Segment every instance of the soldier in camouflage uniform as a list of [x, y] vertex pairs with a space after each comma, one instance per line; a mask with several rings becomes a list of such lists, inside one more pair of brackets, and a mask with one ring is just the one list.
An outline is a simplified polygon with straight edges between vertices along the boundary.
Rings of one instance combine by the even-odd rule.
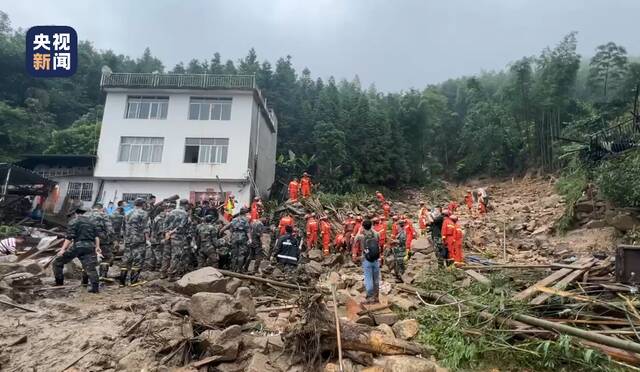
[[85, 211], [82, 207], [75, 210], [68, 226], [66, 238], [61, 249], [53, 262], [53, 271], [56, 285], [60, 286], [64, 284], [63, 268], [65, 264], [70, 262], [77, 257], [80, 261], [84, 270], [87, 274], [91, 285], [89, 292], [98, 293], [99, 289], [98, 275], [96, 270], [97, 260], [97, 256], [100, 252], [100, 241], [96, 227], [89, 217], [85, 216]]
[[204, 222], [198, 225], [196, 229], [196, 235], [197, 255], [198, 267], [211, 266], [218, 268], [218, 256], [217, 251], [218, 245], [218, 235], [219, 225], [214, 222], [215, 216], [213, 215], [206, 215], [204, 218]]
[[162, 265], [164, 249], [164, 224], [167, 213], [167, 207], [163, 205], [163, 210], [152, 220], [150, 220], [150, 241], [151, 245], [146, 247], [145, 260], [145, 270], [154, 271], [160, 270]]
[[125, 219], [125, 253], [123, 259], [125, 266], [121, 267], [120, 282], [122, 286], [126, 285], [126, 280], [128, 272], [130, 271], [130, 284], [134, 284], [138, 281], [140, 272], [143, 266], [145, 257], [145, 250], [149, 237], [149, 224], [147, 212], [143, 210], [144, 204], [144, 199], [139, 198], [134, 201], [134, 209]]
[[176, 278], [187, 272], [190, 264], [190, 249], [187, 240], [191, 226], [188, 213], [189, 202], [185, 199], [181, 199], [179, 203], [179, 207], [169, 212], [165, 220], [164, 228], [165, 236], [165, 240], [170, 244], [171, 254], [170, 264], [168, 270], [168, 275], [172, 278]]
[[162, 226], [158, 226], [161, 228], [160, 239], [160, 244], [162, 248], [162, 253], [160, 256], [160, 268], [161, 278], [166, 278], [170, 266], [171, 260], [171, 255], [172, 251], [170, 242], [165, 239], [166, 219], [169, 214], [176, 206], [176, 204], [172, 202], [167, 202], [162, 222]]
[[123, 243], [124, 224], [124, 220], [125, 216], [123, 207], [119, 205], [111, 215], [110, 217], [112, 226], [114, 231], [113, 242], [113, 247], [112, 252], [114, 255], [120, 252], [122, 241]]
[[267, 232], [268, 232], [268, 228], [266, 226], [266, 218], [253, 220], [250, 225], [250, 235], [249, 233], [251, 243], [249, 245], [249, 252], [246, 259], [244, 263], [243, 270], [246, 271], [248, 270], [251, 260], [255, 260], [254, 265], [253, 272], [257, 274], [261, 262], [264, 257], [264, 253], [262, 243], [262, 235]]
[[405, 271], [405, 264], [406, 244], [407, 239], [405, 229], [404, 230], [405, 221], [401, 219], [398, 222], [398, 231], [395, 242], [394, 241], [395, 245], [392, 250], [394, 257], [393, 261], [394, 265], [393, 267], [396, 278], [402, 281], [402, 276]]
[[244, 262], [248, 259], [249, 251], [248, 244], [250, 244], [251, 240], [249, 236], [250, 224], [248, 215], [250, 211], [247, 207], [243, 207], [238, 215], [228, 224], [222, 228], [221, 232], [231, 228], [231, 270], [238, 272], [242, 271], [244, 267]]
[[[102, 260], [99, 266], [99, 278], [107, 278], [109, 268], [113, 263], [114, 254], [112, 250], [113, 238], [115, 235], [114, 229], [110, 218], [104, 211], [102, 203], [97, 202], [94, 205], [92, 210], [85, 214], [94, 224], [97, 229], [101, 244], [101, 250]], [[86, 285], [88, 278], [84, 272], [82, 283]]]

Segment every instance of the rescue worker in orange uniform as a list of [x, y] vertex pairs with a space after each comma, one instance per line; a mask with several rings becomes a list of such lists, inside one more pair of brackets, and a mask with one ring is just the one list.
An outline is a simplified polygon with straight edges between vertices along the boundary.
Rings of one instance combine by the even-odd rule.
[[456, 263], [462, 263], [464, 258], [463, 255], [463, 247], [464, 233], [461, 225], [458, 220], [458, 217], [454, 215], [455, 216], [451, 216], [451, 220], [455, 223], [453, 238], [453, 251], [452, 260]]
[[454, 237], [453, 236], [455, 232], [455, 222], [451, 218], [449, 210], [444, 210], [443, 212], [444, 218], [442, 226], [441, 234], [443, 242], [447, 248], [447, 258], [445, 262], [449, 263], [452, 258], [453, 246]]
[[456, 211], [458, 206], [457, 202], [453, 201], [449, 202], [449, 203], [447, 208], [451, 214], [454, 214]]
[[304, 172], [302, 177], [300, 181], [300, 185], [302, 196], [303, 198], [307, 198], [311, 196], [312, 183], [311, 180], [310, 175], [306, 172]]
[[384, 249], [386, 242], [386, 231], [387, 229], [384, 220], [377, 217], [375, 217], [371, 220], [374, 224], [373, 228], [379, 235], [380, 258], [380, 265], [383, 266], [384, 256]]
[[391, 239], [394, 240], [396, 239], [398, 232], [398, 227], [399, 229], [398, 223], [399, 217], [396, 215], [395, 214], [392, 218], [391, 236]]
[[337, 252], [341, 252], [346, 251], [347, 247], [346, 246], [346, 241], [344, 237], [344, 234], [337, 234], [334, 241], [334, 248]]
[[411, 219], [409, 218], [405, 218], [405, 223], [404, 227], [406, 235], [406, 247], [407, 253], [411, 252], [411, 246], [413, 241], [416, 234], [416, 232]]
[[471, 213], [473, 209], [473, 198], [472, 194], [470, 190], [467, 190], [464, 201], [467, 207], [469, 212]]
[[262, 207], [262, 203], [260, 197], [256, 196], [253, 201], [251, 205], [250, 222], [256, 221], [257, 220], [261, 218]]
[[292, 216], [287, 212], [285, 212], [285, 213], [281, 219], [280, 219], [278, 228], [279, 236], [278, 234], [279, 237], [285, 235], [286, 231], [286, 229], [285, 231], [286, 226], [290, 226], [294, 227], [294, 220]]
[[385, 220], [388, 220], [391, 210], [391, 206], [389, 202], [384, 202], [382, 206], [384, 216]]
[[235, 206], [235, 197], [231, 194], [227, 196], [224, 207], [224, 218], [229, 222], [232, 220], [234, 212]]
[[428, 221], [428, 216], [430, 211], [428, 207], [426, 207], [424, 202], [420, 202], [420, 209], [418, 214], [419, 222], [419, 227], [421, 235], [424, 235], [426, 232]]
[[323, 215], [320, 220], [320, 230], [322, 237], [322, 248], [324, 256], [330, 256], [331, 231], [331, 225], [328, 221], [328, 217], [325, 215]]
[[317, 243], [319, 226], [316, 217], [316, 213], [311, 213], [308, 217], [306, 221], [306, 236], [307, 250], [309, 251], [315, 247]]
[[352, 242], [354, 235], [356, 221], [353, 214], [349, 213], [348, 217], [344, 222], [343, 224], [344, 228], [344, 235], [343, 233], [344, 243], [346, 246], [347, 250], [351, 251]]
[[486, 206], [483, 199], [479, 199], [478, 204], [478, 210], [480, 215], [483, 216], [485, 215], [487, 210], [486, 211]]
[[296, 202], [298, 198], [298, 194], [299, 186], [298, 178], [296, 177], [290, 182], [288, 186], [289, 196], [289, 200], [295, 202]]

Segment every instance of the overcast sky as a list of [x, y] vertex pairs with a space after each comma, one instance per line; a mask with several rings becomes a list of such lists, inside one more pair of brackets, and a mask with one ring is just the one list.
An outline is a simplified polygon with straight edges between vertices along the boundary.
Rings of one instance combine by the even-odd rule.
[[364, 87], [374, 82], [380, 90], [395, 91], [440, 82], [448, 78], [504, 68], [508, 63], [526, 55], [536, 55], [546, 46], [555, 44], [571, 30], [578, 31], [579, 51], [583, 56], [590, 56], [597, 45], [613, 41], [626, 47], [630, 55], [640, 55], [640, 34], [637, 29], [637, 18], [640, 14], [640, 0], [385, 0], [229, 0], [225, 1], [211, 0], [58, 0], [52, 1], [2, 0], [0, 9], [8, 13], [15, 28], [46, 24], [69, 25], [75, 28], [81, 40], [91, 40], [96, 47], [136, 57], [147, 47], [170, 68], [180, 61], [209, 58], [218, 50], [225, 60], [244, 57], [251, 46], [255, 48], [261, 60], [267, 59], [274, 63], [277, 58], [290, 54], [298, 71], [307, 66], [314, 76], [352, 79], [358, 73]]

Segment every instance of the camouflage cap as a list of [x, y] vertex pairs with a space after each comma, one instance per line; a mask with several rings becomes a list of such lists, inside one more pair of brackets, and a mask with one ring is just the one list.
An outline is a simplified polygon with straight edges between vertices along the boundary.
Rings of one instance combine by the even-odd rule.
[[103, 208], [103, 204], [100, 202], [95, 202], [93, 206], [93, 208]]
[[145, 200], [142, 198], [136, 198], [134, 201], [134, 205], [137, 206], [143, 206], [145, 204]]

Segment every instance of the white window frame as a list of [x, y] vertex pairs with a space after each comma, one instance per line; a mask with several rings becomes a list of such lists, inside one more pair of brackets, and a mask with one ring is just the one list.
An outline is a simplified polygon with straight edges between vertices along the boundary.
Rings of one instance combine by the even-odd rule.
[[191, 97], [189, 103], [188, 120], [204, 120], [227, 121], [231, 120], [231, 114], [233, 102], [233, 98], [229, 97]]
[[[169, 97], [165, 96], [128, 96], [124, 117], [126, 119], [139, 119], [162, 120], [167, 120]], [[148, 105], [148, 109], [143, 110], [143, 105]]]
[[139, 163], [161, 163], [164, 143], [164, 137], [146, 137], [122, 136], [120, 138], [120, 142], [118, 150], [118, 162]]
[[70, 199], [72, 199], [91, 202], [93, 199], [93, 182], [68, 182], [67, 195]]
[[146, 200], [153, 194], [147, 193], [123, 193], [122, 196], [121, 200], [125, 201], [126, 202], [133, 201], [138, 198], [142, 198], [142, 199]]
[[228, 161], [229, 138], [185, 138], [185, 156], [184, 163], [191, 164], [195, 164], [197, 163], [187, 162], [186, 156], [187, 148], [190, 147], [198, 147], [198, 159], [197, 164], [226, 164]]

